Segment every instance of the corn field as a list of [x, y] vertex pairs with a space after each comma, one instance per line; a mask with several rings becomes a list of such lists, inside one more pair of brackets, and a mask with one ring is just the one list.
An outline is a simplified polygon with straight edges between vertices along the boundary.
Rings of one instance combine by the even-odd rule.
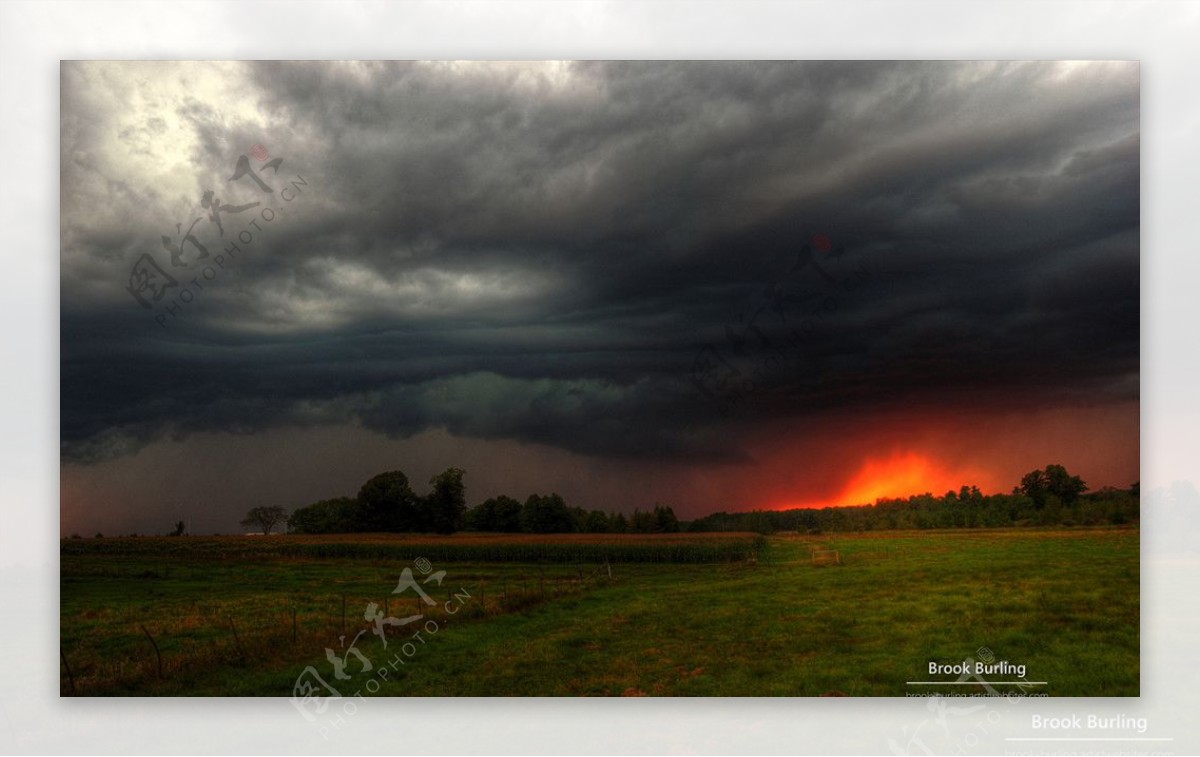
[[747, 533], [675, 534], [611, 535], [606, 534], [488, 535], [463, 534], [444, 537], [376, 534], [360, 535], [314, 536], [301, 535], [185, 537], [132, 537], [62, 540], [62, 555], [152, 557], [186, 556], [195, 559], [234, 557], [385, 559], [410, 560], [420, 557], [436, 562], [569, 563], [726, 563], [756, 560], [766, 541], [760, 535]]

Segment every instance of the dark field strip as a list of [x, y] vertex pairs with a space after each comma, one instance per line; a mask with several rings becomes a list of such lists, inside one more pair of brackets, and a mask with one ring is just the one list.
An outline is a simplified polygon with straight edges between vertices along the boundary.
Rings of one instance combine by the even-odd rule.
[[229, 558], [251, 557], [327, 559], [384, 559], [411, 560], [421, 557], [435, 562], [560, 563], [712, 563], [745, 561], [754, 558], [766, 543], [763, 537], [752, 534], [678, 534], [615, 536], [599, 535], [496, 536], [394, 537], [375, 535], [328, 537], [324, 536], [141, 537], [61, 541], [62, 556], [212, 557]]

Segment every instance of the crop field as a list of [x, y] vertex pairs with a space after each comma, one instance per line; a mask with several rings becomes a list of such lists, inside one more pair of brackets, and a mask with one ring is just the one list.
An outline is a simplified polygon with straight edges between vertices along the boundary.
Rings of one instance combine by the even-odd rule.
[[697, 534], [691, 533], [628, 535], [592, 534], [500, 534], [410, 535], [388, 534], [231, 536], [172, 538], [168, 537], [132, 537], [94, 540], [64, 540], [61, 552], [65, 555], [96, 556], [185, 556], [191, 558], [284, 558], [413, 559], [416, 555], [432, 561], [463, 562], [539, 562], [562, 563], [599, 562], [679, 563], [744, 561], [753, 558], [764, 542], [758, 535], [741, 533]]
[[61, 550], [61, 694], [84, 696], [123, 695], [292, 696], [301, 680], [351, 696], [585, 695], [718, 696], [902, 696], [922, 692], [906, 682], [931, 680], [929, 662], [954, 663], [987, 655], [1025, 667], [1030, 693], [1054, 696], [1136, 696], [1139, 692], [1139, 531], [1135, 528], [873, 532], [862, 534], [786, 535], [725, 534], [186, 537], [63, 540]]

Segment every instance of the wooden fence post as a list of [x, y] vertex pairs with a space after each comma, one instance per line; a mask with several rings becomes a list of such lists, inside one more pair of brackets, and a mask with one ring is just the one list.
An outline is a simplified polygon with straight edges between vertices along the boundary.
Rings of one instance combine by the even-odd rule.
[[159, 680], [163, 678], [162, 663], [161, 653], [155, 641], [145, 626], [139, 623], [139, 626], [150, 641], [156, 656], [157, 664], [157, 671]]
[[231, 628], [235, 639], [235, 643], [242, 661], [246, 662], [246, 656], [243, 648], [240, 642], [240, 638], [237, 631], [234, 618], [230, 615]]
[[60, 654], [64, 668], [67, 674], [71, 695], [75, 695], [76, 691], [72, 672], [65, 656], [65, 652], [60, 648]]

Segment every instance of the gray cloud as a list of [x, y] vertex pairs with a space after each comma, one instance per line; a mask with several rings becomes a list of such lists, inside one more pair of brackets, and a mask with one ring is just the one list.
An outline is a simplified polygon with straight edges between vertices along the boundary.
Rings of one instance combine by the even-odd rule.
[[[957, 400], [1006, 407], [1106, 404], [1136, 398], [1138, 365], [1139, 73], [1135, 63], [592, 63], [547, 64], [339, 63], [63, 63], [62, 152], [62, 451], [66, 462], [94, 462], [126, 456], [154, 440], [217, 430], [249, 434], [283, 426], [356, 424], [400, 439], [439, 427], [464, 437], [535, 442], [587, 455], [742, 460], [741, 434], [767, 419], [865, 412], [881, 403]], [[206, 188], [233, 204], [261, 202], [280, 211], [245, 250], [161, 327], [125, 290], [134, 261], [148, 253], [182, 283], [203, 273], [203, 262], [173, 270], [159, 240], [195, 219]], [[691, 380], [697, 352], [707, 344], [756, 383], [754, 392], [733, 404], [707, 399]], [[236, 159], [257, 142], [283, 160], [273, 185], [303, 175], [302, 194], [291, 204], [231, 176]], [[795, 264], [817, 234], [846, 252], [815, 257], [838, 283], [860, 270], [870, 273], [853, 292]], [[236, 241], [253, 213], [226, 213], [224, 238], [205, 220], [198, 226], [214, 255]], [[747, 337], [739, 357], [730, 333]]]

